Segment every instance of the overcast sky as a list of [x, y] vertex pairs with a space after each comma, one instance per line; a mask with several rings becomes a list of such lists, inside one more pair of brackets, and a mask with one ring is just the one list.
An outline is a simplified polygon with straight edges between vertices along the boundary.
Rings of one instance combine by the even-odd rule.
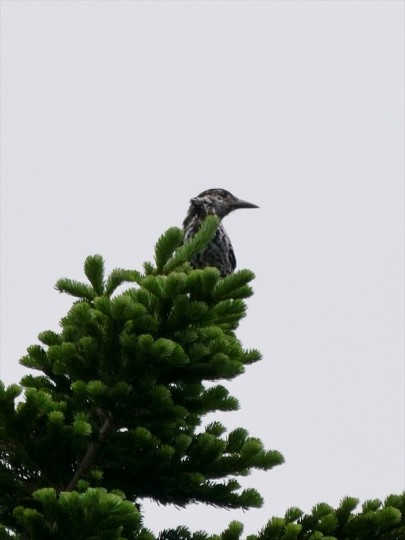
[[266, 500], [265, 508], [244, 513], [194, 505], [181, 511], [145, 503], [145, 525], [156, 531], [181, 524], [218, 533], [234, 518], [243, 521], [246, 533], [257, 532], [272, 515], [282, 514], [291, 505], [307, 511], [320, 500], [336, 506], [344, 495], [378, 499], [404, 488], [404, 259], [403, 255], [404, 155], [404, 3], [400, 1], [137, 2], [133, 1], [1, 1], [1, 9], [1, 245], [1, 378], [7, 383], [17, 382], [26, 371], [17, 362], [41, 330], [56, 329], [71, 302], [52, 288], [60, 276], [82, 279], [83, 260], [88, 254], [101, 253], [109, 270], [116, 267], [138, 268], [153, 257], [153, 244], [165, 229], [182, 223], [190, 198], [210, 187], [221, 187], [260, 206], [260, 210], [240, 210], [225, 220], [240, 266], [256, 272], [255, 293], [238, 334], [246, 348], [260, 348], [264, 358], [229, 386], [242, 403], [240, 412], [219, 415], [229, 429], [241, 425], [286, 456], [286, 464], [267, 473], [254, 473], [242, 485], [257, 487]]

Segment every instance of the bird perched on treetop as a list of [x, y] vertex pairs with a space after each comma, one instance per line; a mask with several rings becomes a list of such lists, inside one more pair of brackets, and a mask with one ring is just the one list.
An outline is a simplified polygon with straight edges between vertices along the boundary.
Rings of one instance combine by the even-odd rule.
[[[191, 199], [191, 203], [186, 217], [183, 223], [185, 241], [190, 238], [199, 230], [204, 219], [209, 215], [217, 215], [221, 220], [232, 211], [241, 208], [259, 208], [256, 205], [237, 198], [229, 192], [223, 189], [209, 189], [199, 194], [198, 196]], [[209, 266], [216, 267], [220, 272], [222, 277], [232, 273], [236, 267], [236, 260], [230, 239], [225, 230], [221, 221], [216, 232], [214, 237], [208, 245], [191, 259], [190, 264], [195, 268], [203, 268]]]

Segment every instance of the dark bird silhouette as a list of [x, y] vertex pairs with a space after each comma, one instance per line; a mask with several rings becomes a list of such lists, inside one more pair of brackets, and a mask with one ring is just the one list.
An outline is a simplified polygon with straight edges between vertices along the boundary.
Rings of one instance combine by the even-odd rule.
[[221, 221], [214, 237], [208, 245], [191, 259], [190, 264], [195, 268], [203, 268], [209, 266], [216, 267], [220, 272], [222, 277], [234, 272], [236, 265], [236, 260], [230, 239], [225, 230], [222, 224], [222, 219], [232, 211], [241, 208], [259, 208], [256, 205], [237, 198], [229, 192], [223, 189], [210, 189], [201, 193], [196, 197], [191, 199], [191, 204], [183, 224], [185, 234], [184, 239], [185, 241], [193, 236], [199, 230], [204, 219], [209, 215], [215, 215], [219, 217]]

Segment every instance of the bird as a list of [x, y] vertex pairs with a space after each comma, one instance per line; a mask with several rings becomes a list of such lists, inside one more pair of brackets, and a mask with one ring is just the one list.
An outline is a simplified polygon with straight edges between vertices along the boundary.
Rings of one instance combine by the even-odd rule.
[[193, 268], [216, 267], [219, 271], [222, 277], [226, 276], [233, 273], [236, 267], [236, 260], [231, 241], [222, 224], [222, 219], [234, 210], [242, 208], [258, 208], [258, 206], [238, 198], [225, 189], [216, 188], [204, 191], [197, 196], [191, 199], [187, 215], [183, 223], [184, 237], [185, 242], [196, 234], [205, 218], [209, 215], [215, 215], [220, 218], [220, 222], [214, 237], [206, 247], [191, 258], [190, 263]]

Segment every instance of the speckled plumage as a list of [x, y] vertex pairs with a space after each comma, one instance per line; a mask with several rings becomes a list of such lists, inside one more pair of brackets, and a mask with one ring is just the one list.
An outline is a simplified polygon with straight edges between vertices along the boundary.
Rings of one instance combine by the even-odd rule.
[[191, 204], [189, 208], [188, 213], [183, 223], [185, 234], [185, 241], [193, 236], [199, 229], [204, 219], [209, 215], [217, 215], [221, 220], [215, 235], [211, 242], [207, 245], [205, 249], [195, 255], [190, 262], [194, 268], [203, 268], [209, 266], [217, 267], [223, 277], [235, 271], [236, 265], [236, 260], [233, 248], [230, 239], [225, 230], [222, 223], [222, 219], [232, 211], [239, 208], [258, 208], [254, 204], [238, 199], [229, 192], [223, 189], [210, 189], [203, 192], [191, 200]]

